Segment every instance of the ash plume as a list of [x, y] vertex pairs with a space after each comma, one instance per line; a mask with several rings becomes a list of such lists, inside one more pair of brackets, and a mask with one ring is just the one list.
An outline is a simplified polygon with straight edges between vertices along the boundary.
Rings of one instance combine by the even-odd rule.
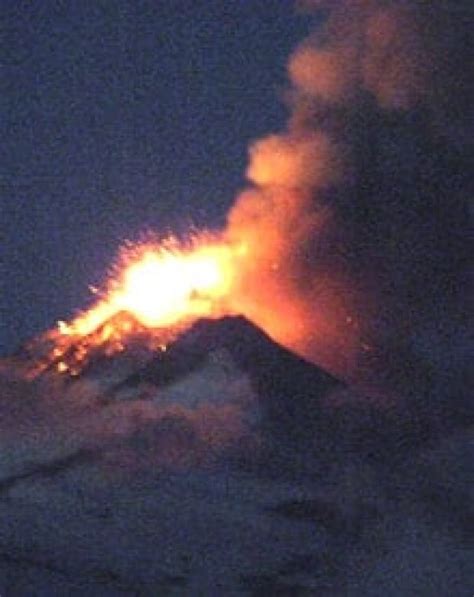
[[[444, 342], [449, 353], [451, 330], [463, 327], [466, 310], [462, 297], [467, 268], [467, 213], [470, 87], [464, 71], [472, 12], [466, 3], [374, 0], [300, 1], [300, 7], [315, 13], [316, 30], [295, 49], [288, 62], [290, 88], [285, 96], [291, 112], [285, 130], [252, 143], [247, 177], [251, 185], [240, 194], [228, 217], [227, 237], [247, 243], [248, 251], [235, 292], [237, 307], [279, 341], [343, 377], [356, 379], [376, 377], [382, 368], [401, 383], [400, 364], [415, 361], [429, 368], [434, 366], [434, 355], [419, 350], [419, 345]], [[467, 346], [458, 348], [464, 361]]]

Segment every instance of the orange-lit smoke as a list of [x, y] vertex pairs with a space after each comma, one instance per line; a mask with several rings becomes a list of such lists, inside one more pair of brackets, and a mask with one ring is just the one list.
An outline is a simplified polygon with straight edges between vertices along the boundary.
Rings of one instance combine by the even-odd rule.
[[266, 330], [273, 338], [339, 375], [351, 378], [373, 349], [370, 323], [371, 296], [363, 277], [355, 275], [345, 256], [350, 240], [345, 235], [340, 212], [334, 208], [334, 196], [354, 185], [351, 127], [358, 122], [358, 115], [371, 101], [380, 110], [397, 111], [411, 109], [432, 98], [431, 31], [425, 35], [422, 25], [431, 19], [422, 3], [409, 1], [395, 2], [376, 0], [308, 1], [305, 8], [327, 10], [329, 15], [324, 26], [300, 44], [289, 59], [288, 70], [291, 86], [287, 96], [291, 110], [286, 130], [251, 144], [247, 177], [252, 185], [238, 197], [228, 217], [227, 235], [231, 242], [245, 242], [249, 256], [238, 273], [234, 295], [238, 309]]
[[403, 0], [398, 2], [375, 0], [337, 0], [333, 2], [324, 1], [306, 2], [307, 6], [317, 8], [323, 7], [330, 10], [330, 16], [324, 34], [325, 42], [321, 44], [321, 36], [313, 36], [303, 42], [289, 60], [289, 73], [293, 82], [301, 92], [321, 102], [334, 103], [350, 103], [361, 92], [372, 94], [382, 107], [392, 109], [408, 109], [423, 100], [430, 90], [431, 69], [428, 34], [426, 36], [426, 25], [433, 20], [429, 8], [423, 7], [421, 2]]

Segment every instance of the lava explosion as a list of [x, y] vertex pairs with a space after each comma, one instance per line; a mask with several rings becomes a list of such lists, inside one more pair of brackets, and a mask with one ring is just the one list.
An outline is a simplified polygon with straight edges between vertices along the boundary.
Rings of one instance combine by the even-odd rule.
[[207, 238], [203, 235], [192, 241], [191, 247], [184, 247], [174, 238], [160, 244], [150, 243], [129, 247], [124, 249], [102, 299], [88, 311], [80, 315], [69, 324], [60, 324], [62, 334], [71, 335], [84, 335], [89, 334], [118, 313], [124, 311], [129, 313], [145, 327], [154, 329], [174, 326], [185, 320], [219, 315], [225, 310], [223, 303], [231, 286], [233, 274], [233, 263], [241, 250]]
[[[108, 355], [124, 350], [128, 343], [139, 336], [141, 343], [153, 349], [165, 350], [167, 344], [200, 317], [218, 317], [232, 313], [229, 297], [234, 280], [238, 261], [245, 253], [245, 245], [232, 245], [208, 234], [201, 234], [185, 244], [173, 238], [160, 242], [156, 241], [128, 245], [123, 248], [104, 291], [92, 289], [99, 299], [87, 310], [81, 313], [70, 322], [60, 321], [56, 330], [51, 331], [41, 338], [39, 344], [52, 345], [36, 364], [30, 374], [31, 378], [49, 369], [77, 376], [90, 360], [95, 351], [101, 351]], [[38, 347], [34, 346], [32, 351], [36, 352]]]

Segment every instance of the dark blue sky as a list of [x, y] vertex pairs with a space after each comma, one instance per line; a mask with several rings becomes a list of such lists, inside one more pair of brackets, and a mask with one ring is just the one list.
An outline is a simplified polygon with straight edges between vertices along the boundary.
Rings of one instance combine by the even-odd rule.
[[184, 1], [126, 1], [112, 2], [4, 2], [6, 65], [3, 76], [4, 100], [1, 215], [2, 269], [0, 351], [9, 352], [25, 339], [85, 305], [89, 295], [87, 285], [101, 282], [121, 242], [148, 230], [183, 230], [191, 223], [207, 226], [219, 225], [243, 181], [249, 141], [283, 126], [286, 112], [281, 97], [285, 84], [285, 63], [293, 47], [305, 36], [311, 23], [292, 11], [292, 1], [268, 0], [261, 2]]

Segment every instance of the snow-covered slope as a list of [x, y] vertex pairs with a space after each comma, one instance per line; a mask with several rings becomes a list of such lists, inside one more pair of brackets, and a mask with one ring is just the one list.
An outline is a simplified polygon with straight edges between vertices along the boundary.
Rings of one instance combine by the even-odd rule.
[[472, 595], [472, 567], [472, 430], [468, 425], [451, 429], [442, 436], [426, 433], [426, 427], [405, 417], [400, 407], [383, 408], [359, 395], [321, 370], [280, 347], [242, 318], [228, 318], [218, 321], [201, 321], [162, 352], [137, 347], [111, 357], [99, 351], [75, 379], [49, 371], [29, 382], [21, 378], [27, 364], [21, 357], [3, 362], [0, 401], [0, 595], [54, 595]]

